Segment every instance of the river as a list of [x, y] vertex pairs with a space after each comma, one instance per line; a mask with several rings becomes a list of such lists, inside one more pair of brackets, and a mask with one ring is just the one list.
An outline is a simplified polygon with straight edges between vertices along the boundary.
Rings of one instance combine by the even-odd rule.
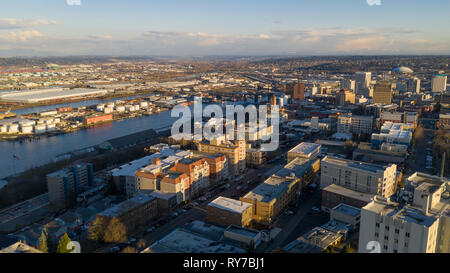
[[[92, 128], [77, 131], [72, 133], [20, 142], [0, 142], [0, 178], [20, 173], [31, 168], [41, 166], [54, 161], [58, 156], [75, 151], [91, 147], [102, 143], [107, 140], [132, 134], [150, 129], [159, 130], [168, 130], [178, 118], [171, 118], [171, 110], [162, 112], [162, 113], [123, 120], [100, 125]], [[59, 107], [65, 107], [70, 106], [75, 108], [82, 106], [93, 105], [103, 103], [103, 101], [91, 100], [81, 102], [69, 103], [57, 105], [41, 106], [13, 111], [18, 114], [22, 114], [33, 113], [55, 109]], [[240, 103], [227, 102], [233, 104], [238, 104]], [[205, 108], [208, 104], [203, 105]], [[225, 103], [220, 106], [224, 107]]]
[[[165, 111], [161, 113], [139, 118], [133, 118], [120, 121], [116, 121], [91, 128], [53, 137], [46, 137], [31, 141], [15, 142], [0, 142], [0, 149], [1, 153], [0, 160], [0, 178], [19, 173], [31, 168], [36, 167], [52, 162], [59, 155], [73, 151], [90, 147], [100, 144], [107, 140], [151, 129], [159, 130], [164, 129], [170, 129], [170, 127], [177, 118], [171, 118], [171, 111]], [[14, 159], [15, 154], [18, 159]]]

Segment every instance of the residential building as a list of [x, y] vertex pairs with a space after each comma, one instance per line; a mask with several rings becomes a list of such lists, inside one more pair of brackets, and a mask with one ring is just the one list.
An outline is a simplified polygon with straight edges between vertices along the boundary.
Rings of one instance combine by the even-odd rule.
[[175, 163], [173, 167], [170, 170], [173, 172], [177, 172], [188, 175], [189, 179], [189, 198], [191, 199], [197, 197], [202, 193], [207, 190], [210, 184], [209, 183], [210, 168], [208, 163], [206, 159], [200, 158], [185, 158]]
[[113, 206], [96, 215], [102, 218], [108, 222], [115, 218], [116, 219], [125, 226], [128, 233], [136, 230], [144, 225], [149, 223], [150, 221], [158, 216], [157, 199], [149, 195], [140, 194], [134, 197], [123, 202]]
[[[137, 170], [134, 174], [134, 180], [129, 179], [126, 189], [127, 196], [131, 197], [136, 195], [143, 191], [154, 190], [160, 190], [161, 186], [160, 184], [163, 178], [167, 176], [166, 182], [168, 183], [177, 175], [174, 173], [181, 173], [171, 168], [179, 161], [192, 157], [193, 153], [188, 151], [179, 151], [174, 154], [167, 156], [167, 153], [156, 154], [163, 156], [160, 158], [153, 155], [151, 164]], [[188, 189], [190, 181], [186, 181], [186, 177], [180, 175], [176, 180], [181, 185], [177, 185], [177, 189], [185, 188], [183, 190]], [[177, 191], [169, 193], [176, 193], [178, 197], [178, 200], [185, 200], [186, 196], [184, 192], [182, 193]], [[168, 171], [172, 171], [170, 176], [168, 175]], [[186, 185], [188, 186], [181, 186]]]
[[221, 154], [225, 155], [228, 159], [228, 163], [230, 170], [230, 176], [235, 177], [242, 173], [246, 168], [246, 142], [243, 140], [238, 140], [233, 143], [225, 140], [225, 136], [221, 138], [213, 139], [209, 142], [198, 142], [198, 148], [199, 152], [210, 154]]
[[205, 155], [201, 155], [202, 158], [206, 160], [206, 161], [209, 165], [210, 172], [209, 181], [211, 186], [213, 186], [221, 184], [229, 180], [229, 173], [228, 158], [224, 155], [203, 154]]
[[322, 189], [322, 199], [321, 208], [323, 211], [330, 212], [332, 209], [341, 204], [344, 204], [358, 208], [361, 208], [370, 203], [375, 195], [373, 194], [363, 193], [337, 185], [332, 184]]
[[344, 115], [338, 117], [338, 124], [337, 131], [338, 133], [353, 134], [371, 134], [373, 129], [373, 117], [371, 116], [360, 116]]
[[260, 149], [252, 148], [247, 148], [246, 151], [246, 162], [247, 166], [259, 166], [263, 164], [265, 162], [266, 158], [266, 152], [264, 152]]
[[77, 195], [88, 189], [93, 185], [94, 174], [93, 172], [93, 164], [82, 164], [78, 165], [74, 165], [68, 168], [49, 174], [46, 176], [49, 195], [50, 202], [57, 208], [65, 208], [71, 204], [75, 204]]
[[397, 165], [393, 164], [386, 166], [378, 165], [326, 156], [321, 162], [321, 180], [320, 185], [322, 189], [332, 184], [339, 185], [359, 192], [379, 195], [387, 198], [391, 196], [395, 193], [396, 185], [396, 177]]
[[320, 159], [316, 158], [312, 159], [297, 157], [286, 165], [281, 169], [275, 173], [276, 176], [281, 177], [290, 177], [295, 176], [299, 181], [298, 190], [301, 191], [307, 186], [311, 184], [315, 179], [320, 169]]
[[297, 195], [299, 183], [299, 179], [295, 177], [280, 177], [273, 175], [244, 196], [240, 198], [241, 201], [252, 204], [253, 213], [253, 220], [259, 224], [270, 225], [284, 210], [295, 198]]
[[234, 225], [244, 227], [249, 226], [251, 223], [253, 215], [251, 214], [253, 213], [252, 204], [220, 196], [214, 200], [209, 203], [207, 209], [207, 216], [206, 218], [208, 222], [220, 225], [226, 225], [224, 226]]
[[290, 162], [296, 158], [298, 157], [302, 158], [313, 159], [317, 158], [320, 155], [321, 151], [321, 145], [317, 144], [311, 143], [302, 142], [288, 152], [288, 157], [287, 161]]

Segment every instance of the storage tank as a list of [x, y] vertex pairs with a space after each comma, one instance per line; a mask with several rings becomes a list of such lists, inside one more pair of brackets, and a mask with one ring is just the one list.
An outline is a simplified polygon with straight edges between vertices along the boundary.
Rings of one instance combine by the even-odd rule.
[[46, 126], [46, 130], [49, 131], [55, 131], [56, 129], [56, 128], [55, 124], [49, 124]]
[[6, 133], [8, 130], [8, 126], [6, 125], [2, 125], [4, 126], [0, 126], [0, 133]]
[[33, 131], [33, 126], [22, 126], [21, 128], [21, 132], [25, 134], [31, 134]]
[[20, 122], [20, 125], [23, 126], [32, 126], [36, 124], [36, 122], [32, 120], [24, 120]]
[[109, 114], [113, 112], [113, 107], [106, 107], [105, 109], [104, 107], [104, 112], [105, 114]]
[[105, 107], [105, 105], [103, 104], [99, 104], [98, 106], [97, 104], [96, 110], [99, 111], [103, 111]]
[[19, 132], [19, 125], [17, 124], [10, 124], [9, 127], [8, 132], [11, 133], [15, 133]]
[[36, 125], [34, 128], [35, 135], [36, 134], [41, 134], [46, 132], [46, 125]]
[[107, 107], [109, 108], [113, 107], [111, 108], [114, 108], [115, 104], [114, 102], [109, 102], [108, 104], [107, 102]]
[[135, 111], [136, 111], [140, 110], [140, 106], [138, 105], [134, 105]]
[[124, 112], [125, 111], [125, 107], [123, 106], [116, 106], [116, 111], [119, 112]]
[[140, 106], [141, 108], [145, 108], [148, 107], [148, 102], [140, 102]]

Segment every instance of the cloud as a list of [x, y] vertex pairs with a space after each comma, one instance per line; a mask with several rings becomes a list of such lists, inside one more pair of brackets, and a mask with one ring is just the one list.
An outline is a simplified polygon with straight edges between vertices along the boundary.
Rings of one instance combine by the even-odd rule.
[[19, 31], [15, 32], [13, 31], [6, 34], [0, 34], [0, 40], [3, 40], [7, 42], [25, 42], [29, 40], [38, 38], [42, 38], [44, 35], [38, 31], [34, 30], [22, 30], [24, 31]]
[[4, 18], [0, 18], [0, 30], [17, 29], [27, 28], [46, 25], [56, 25], [60, 24], [58, 22], [53, 20], [33, 19], [22, 19]]
[[[441, 37], [437, 42], [420, 32], [413, 29], [389, 28], [300, 28], [291, 30], [279, 30], [265, 33], [253, 34], [231, 34], [196, 32], [183, 32], [150, 30], [134, 36], [120, 36], [114, 33], [95, 36], [91, 35], [78, 37], [54, 35], [46, 35], [34, 30], [25, 29], [4, 34], [0, 34], [0, 50], [9, 53], [20, 48], [21, 52], [32, 50], [38, 54], [42, 52], [51, 52], [55, 55], [150, 55], [193, 56], [216, 55], [279, 55], [286, 54], [309, 55], [351, 54], [428, 53], [450, 53], [449, 37]], [[29, 43], [32, 39], [33, 43]]]

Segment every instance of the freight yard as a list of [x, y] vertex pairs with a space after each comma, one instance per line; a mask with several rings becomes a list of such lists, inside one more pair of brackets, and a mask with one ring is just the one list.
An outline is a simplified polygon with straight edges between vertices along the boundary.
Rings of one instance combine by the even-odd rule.
[[173, 97], [157, 95], [152, 95], [129, 100], [120, 100], [89, 106], [77, 107], [79, 108], [65, 107], [59, 108], [53, 111], [47, 111], [8, 118], [0, 120], [0, 140], [7, 141], [19, 140], [43, 137], [48, 137], [56, 135], [68, 133], [98, 125], [104, 123], [158, 113], [165, 111], [178, 104], [187, 103], [187, 100], [183, 98], [174, 99]]

